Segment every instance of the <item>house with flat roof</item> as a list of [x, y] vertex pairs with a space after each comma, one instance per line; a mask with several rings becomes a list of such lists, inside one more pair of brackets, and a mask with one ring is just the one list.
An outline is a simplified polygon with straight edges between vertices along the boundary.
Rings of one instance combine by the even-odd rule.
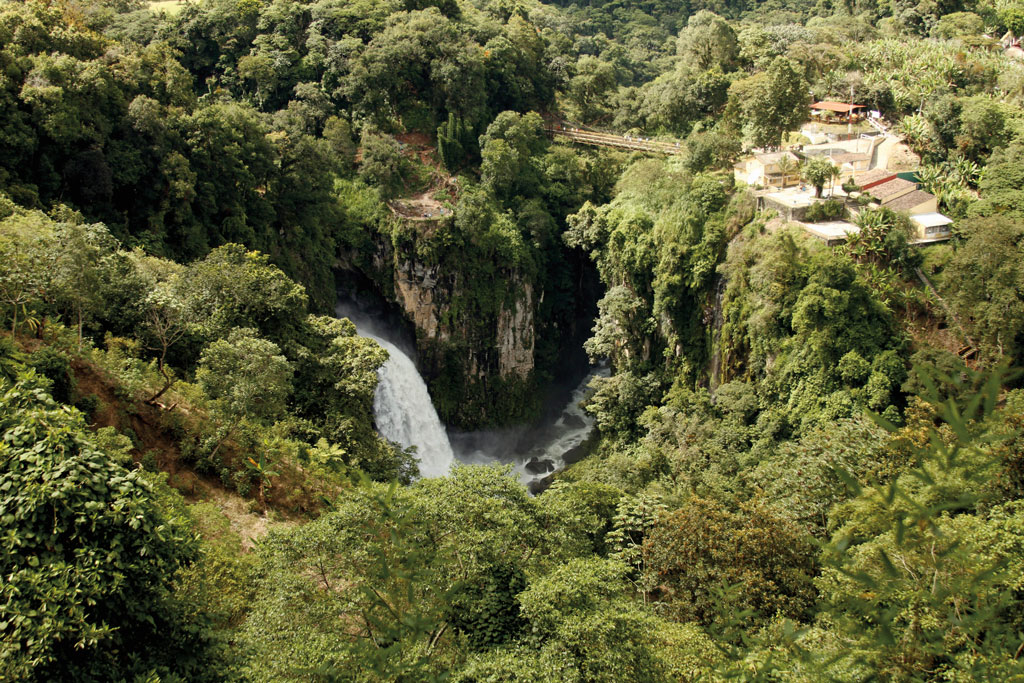
[[813, 223], [800, 221], [796, 221], [803, 229], [807, 233], [823, 242], [828, 246], [836, 246], [845, 242], [851, 234], [859, 234], [860, 228], [854, 224], [847, 221], [838, 220], [836, 221], [828, 221]]
[[809, 207], [820, 200], [814, 196], [813, 188], [801, 191], [795, 188], [789, 190], [759, 193], [757, 199], [757, 210], [775, 210], [782, 219], [789, 221], [802, 221]]
[[[909, 216], [915, 231], [912, 242], [919, 245], [948, 240], [951, 236], [952, 219], [936, 212]], [[796, 221], [807, 233], [823, 242], [829, 246], [835, 246], [846, 241], [850, 235], [859, 233], [860, 229], [856, 224], [841, 220], [812, 223], [804, 221]]]
[[846, 123], [860, 120], [864, 117], [867, 111], [867, 106], [858, 104], [837, 102], [833, 101], [820, 101], [812, 104], [810, 108], [812, 117], [822, 121], [839, 121]]
[[854, 173], [859, 171], [866, 172], [870, 165], [872, 158], [870, 153], [845, 152], [838, 154], [834, 154], [829, 157], [833, 163], [844, 170], [848, 170]]
[[[794, 152], [783, 151], [779, 152], [756, 154], [741, 160], [734, 165], [734, 176], [736, 181], [745, 183], [751, 186], [774, 187], [783, 188], [800, 182], [800, 175], [798, 167], [800, 159]], [[790, 166], [784, 177], [779, 162], [784, 158], [789, 160]]]

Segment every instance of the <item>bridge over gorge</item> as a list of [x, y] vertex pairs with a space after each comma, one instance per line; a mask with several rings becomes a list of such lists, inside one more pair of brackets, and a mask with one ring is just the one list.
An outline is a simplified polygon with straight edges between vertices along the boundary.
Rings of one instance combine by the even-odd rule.
[[685, 148], [678, 142], [666, 142], [638, 136], [624, 136], [583, 129], [565, 122], [553, 121], [545, 121], [545, 131], [554, 137], [564, 137], [583, 144], [671, 155], [682, 154]]

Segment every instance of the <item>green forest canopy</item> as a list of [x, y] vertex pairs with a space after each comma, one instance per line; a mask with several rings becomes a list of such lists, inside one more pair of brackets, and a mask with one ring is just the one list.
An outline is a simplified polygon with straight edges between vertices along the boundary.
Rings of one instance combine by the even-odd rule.
[[[0, 1], [0, 418], [0, 677], [18, 680], [328, 680], [363, 681], [1012, 680], [1023, 676], [1024, 476], [1021, 387], [1024, 206], [1024, 70], [992, 37], [1024, 32], [1019, 2], [763, 3], [208, 0], [170, 5], [122, 0]], [[548, 491], [533, 497], [501, 467], [457, 467], [448, 478], [417, 480], [416, 458], [376, 434], [371, 402], [386, 352], [332, 312], [337, 266], [351, 267], [386, 293], [392, 278], [381, 255], [414, 258], [460, 283], [446, 320], [462, 337], [434, 350], [433, 398], [444, 416], [468, 426], [521, 421], [531, 414], [572, 319], [586, 308], [579, 281], [592, 275], [601, 294], [586, 353], [611, 365], [586, 403], [598, 426], [585, 459], [557, 475]], [[759, 212], [730, 169], [742, 149], [778, 145], [803, 122], [809, 100], [851, 97], [886, 115], [922, 162], [917, 175], [957, 223], [951, 244], [909, 247], [904, 216], [882, 210], [866, 214], [860, 237], [831, 249]], [[493, 343], [491, 324], [527, 287], [536, 294], [537, 375], [519, 382], [467, 379], [466, 358]], [[680, 154], [665, 159], [573, 147], [546, 137], [543, 114], [615, 132], [680, 140]], [[426, 231], [393, 216], [388, 200], [436, 192], [453, 215]]]

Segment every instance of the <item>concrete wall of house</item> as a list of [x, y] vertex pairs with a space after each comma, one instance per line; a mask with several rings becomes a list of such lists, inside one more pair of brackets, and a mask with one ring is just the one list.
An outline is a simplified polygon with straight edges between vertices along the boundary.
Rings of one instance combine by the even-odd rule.
[[918, 215], [928, 213], [933, 213], [938, 212], [938, 207], [937, 198], [933, 196], [928, 200], [912, 208], [907, 212], [911, 215]]
[[917, 239], [924, 240], [933, 240], [944, 237], [950, 237], [952, 233], [950, 225], [927, 228], [926, 227], [915, 223], [915, 232]]

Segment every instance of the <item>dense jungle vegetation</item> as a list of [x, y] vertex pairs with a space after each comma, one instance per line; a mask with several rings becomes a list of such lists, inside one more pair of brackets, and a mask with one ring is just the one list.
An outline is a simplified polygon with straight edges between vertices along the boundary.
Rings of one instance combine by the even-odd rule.
[[[0, 0], [0, 679], [15, 681], [580, 681], [1024, 681], [1024, 390], [1018, 369], [1024, 362], [1024, 66], [997, 39], [1024, 33], [1021, 0], [725, 0], [718, 2], [523, 0]], [[413, 262], [454, 284], [443, 322], [461, 335], [430, 348], [431, 389], [442, 417], [467, 427], [522, 421], [532, 415], [592, 290], [600, 290], [586, 354], [611, 365], [585, 404], [597, 424], [587, 455], [534, 497], [502, 467], [456, 466], [447, 478], [419, 479], [416, 454], [378, 436], [372, 402], [386, 351], [333, 313], [338, 270], [355, 272], [390, 297], [397, 267]], [[917, 176], [955, 223], [951, 242], [911, 246], [907, 217], [886, 209], [862, 213], [860, 235], [831, 248], [762, 210], [731, 170], [742, 151], [792, 141], [813, 98], [863, 102], [884, 115], [920, 161]], [[535, 305], [536, 369], [514, 381], [466, 371], [471, 352], [487, 361], [494, 319], [528, 290]], [[672, 157], [576, 146], [545, 134], [546, 118], [680, 143]], [[416, 221], [394, 208], [414, 198], [438, 209], [436, 219]]]

